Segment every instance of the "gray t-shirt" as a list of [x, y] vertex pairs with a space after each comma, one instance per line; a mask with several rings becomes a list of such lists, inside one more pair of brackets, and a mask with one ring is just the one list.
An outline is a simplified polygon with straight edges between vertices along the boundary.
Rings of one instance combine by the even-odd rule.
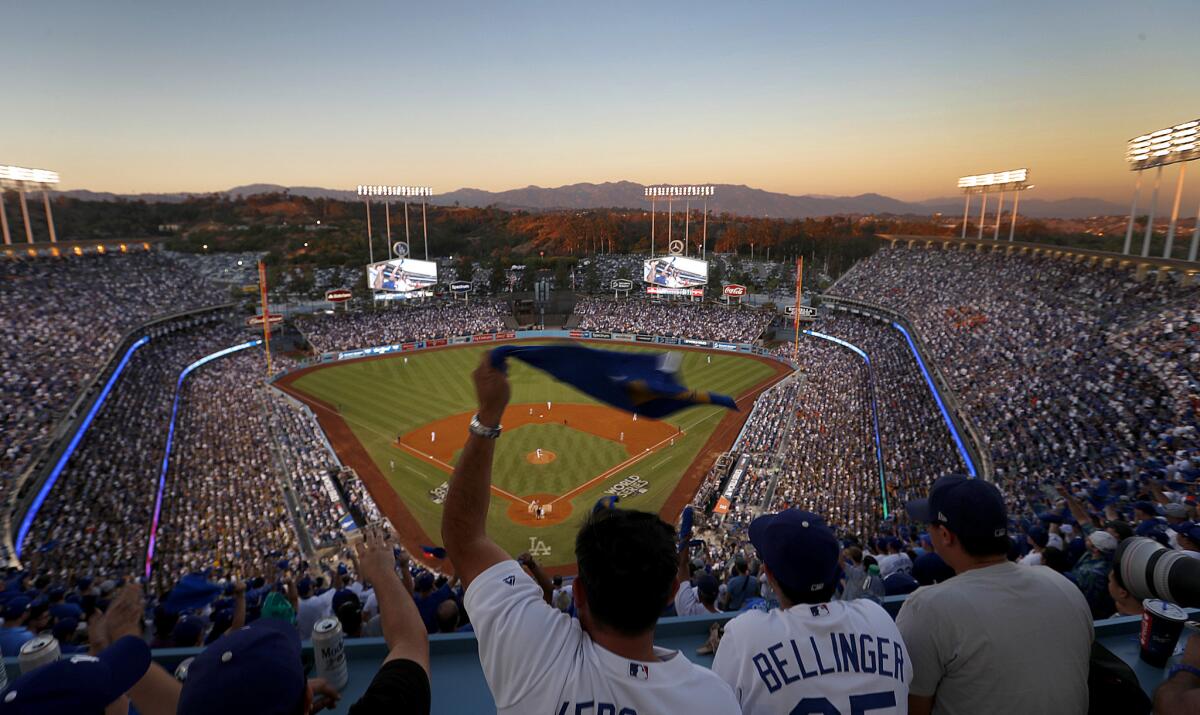
[[1025, 567], [1008, 562], [964, 572], [945, 582], [918, 589], [907, 598], [896, 620], [914, 667], [910, 694], [934, 697], [933, 715], [1006, 713], [1070, 715], [1088, 712], [1087, 682], [1093, 627], [1089, 608], [1080, 590], [1062, 575], [1046, 567]]

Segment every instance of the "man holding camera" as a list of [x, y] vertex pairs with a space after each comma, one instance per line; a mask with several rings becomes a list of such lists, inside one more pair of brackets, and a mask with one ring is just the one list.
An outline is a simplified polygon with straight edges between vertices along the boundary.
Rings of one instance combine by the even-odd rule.
[[998, 489], [986, 481], [950, 474], [935, 481], [928, 499], [910, 501], [906, 507], [915, 521], [927, 523], [934, 550], [957, 574], [943, 583], [918, 589], [905, 601], [896, 622], [911, 657], [914, 675], [909, 687], [909, 712], [915, 715], [934, 713], [1085, 713], [1088, 709], [1088, 671], [1093, 630], [1091, 613], [1084, 597], [1074, 584], [1050, 568], [1024, 568], [1006, 559], [1010, 544], [1006, 506]]

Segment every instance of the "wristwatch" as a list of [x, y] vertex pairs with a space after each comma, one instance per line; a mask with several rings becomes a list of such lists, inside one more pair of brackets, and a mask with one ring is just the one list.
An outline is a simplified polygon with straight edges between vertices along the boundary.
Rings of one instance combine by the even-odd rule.
[[478, 414], [472, 417], [469, 427], [470, 433], [483, 438], [492, 439], [497, 439], [501, 434], [503, 427], [499, 424], [495, 427], [489, 427], [482, 424], [479, 419]]
[[1168, 680], [1180, 672], [1187, 672], [1196, 677], [1200, 677], [1200, 668], [1183, 663], [1177, 663], [1170, 667], [1167, 678]]

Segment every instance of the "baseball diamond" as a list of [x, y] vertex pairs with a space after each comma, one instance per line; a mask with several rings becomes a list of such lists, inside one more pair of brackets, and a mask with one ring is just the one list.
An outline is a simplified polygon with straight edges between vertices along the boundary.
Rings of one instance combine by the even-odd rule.
[[[527, 548], [531, 534], [543, 540], [551, 552], [540, 559], [552, 572], [572, 572], [574, 534], [591, 504], [613, 485], [636, 472], [649, 486], [624, 498], [631, 507], [659, 511], [668, 521], [692, 496], [702, 475], [719, 453], [728, 448], [746, 418], [754, 396], [787, 373], [785, 365], [756, 357], [723, 352], [677, 348], [683, 355], [682, 375], [689, 387], [734, 395], [743, 409], [738, 414], [707, 405], [690, 409], [663, 420], [638, 418], [605, 405], [519, 362], [509, 366], [514, 398], [502, 420], [506, 432], [497, 444], [490, 529], [500, 545], [517, 553]], [[463, 443], [475, 403], [469, 375], [487, 347], [458, 346], [396, 356], [383, 356], [311, 367], [282, 377], [274, 384], [310, 406], [343, 462], [357, 471], [412, 553], [420, 553], [419, 545], [435, 543], [442, 507], [429, 496], [449, 477]], [[639, 346], [612, 344], [610, 350], [648, 350]]]

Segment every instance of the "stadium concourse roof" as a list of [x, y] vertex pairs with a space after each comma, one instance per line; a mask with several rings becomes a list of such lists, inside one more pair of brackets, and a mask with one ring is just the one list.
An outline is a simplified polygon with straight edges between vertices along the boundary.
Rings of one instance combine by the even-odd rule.
[[877, 238], [893, 244], [905, 243], [911, 247], [919, 245], [930, 247], [937, 245], [945, 249], [956, 248], [960, 250], [993, 251], [1038, 255], [1044, 254], [1052, 257], [1107, 266], [1130, 267], [1137, 269], [1139, 279], [1151, 270], [1164, 274], [1176, 271], [1189, 278], [1200, 272], [1200, 263], [1183, 260], [1145, 257], [1056, 245], [1014, 241], [938, 236], [877, 234]]

